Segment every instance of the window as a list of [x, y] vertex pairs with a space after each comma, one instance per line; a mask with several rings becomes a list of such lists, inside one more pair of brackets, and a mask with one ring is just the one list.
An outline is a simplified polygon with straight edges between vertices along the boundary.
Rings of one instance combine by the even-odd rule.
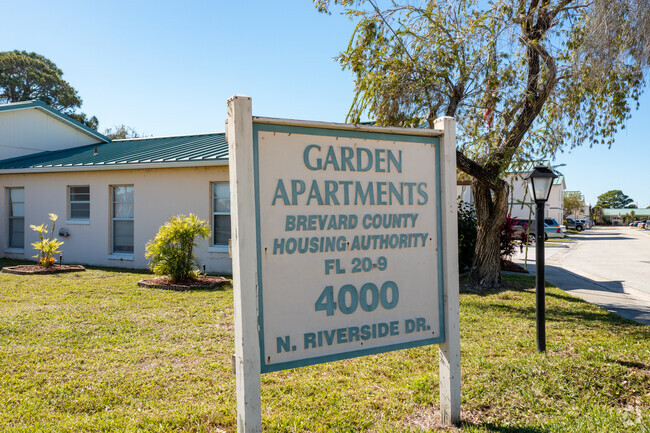
[[231, 237], [230, 206], [230, 191], [228, 182], [216, 182], [212, 184], [212, 228], [213, 232], [212, 239], [212, 244], [216, 246], [227, 246], [228, 242]]
[[8, 188], [8, 226], [9, 230], [8, 239], [8, 248], [24, 249], [24, 188]]
[[69, 220], [84, 220], [86, 221], [90, 219], [90, 186], [68, 186], [69, 196], [69, 203], [68, 214]]
[[111, 186], [112, 208], [111, 212], [112, 226], [112, 252], [118, 254], [132, 254], [134, 250], [134, 187], [130, 185]]

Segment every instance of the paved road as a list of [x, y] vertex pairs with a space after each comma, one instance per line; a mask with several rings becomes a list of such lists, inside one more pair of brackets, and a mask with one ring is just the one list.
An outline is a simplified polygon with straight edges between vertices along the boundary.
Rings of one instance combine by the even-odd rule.
[[[546, 259], [546, 280], [570, 293], [616, 313], [644, 324], [650, 325], [650, 230], [646, 231], [625, 227], [603, 227], [597, 226], [578, 235], [571, 235], [569, 243], [561, 243], [547, 242], [545, 251]], [[534, 272], [534, 247], [528, 250], [529, 271]], [[517, 254], [513, 260], [523, 264], [525, 260], [524, 254]]]

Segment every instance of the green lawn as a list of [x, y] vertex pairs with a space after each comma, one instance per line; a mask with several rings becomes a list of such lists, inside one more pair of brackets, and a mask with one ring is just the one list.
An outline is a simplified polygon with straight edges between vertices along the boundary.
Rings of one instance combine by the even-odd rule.
[[[174, 292], [136, 287], [143, 274], [103, 269], [92, 269], [82, 273], [41, 276], [0, 275], [0, 432], [156, 431], [186, 431], [215, 432], [236, 430], [234, 377], [232, 373], [233, 333], [232, 288], [210, 291]], [[532, 278], [508, 276], [509, 289], [484, 295], [461, 293], [461, 324], [464, 432], [650, 432], [650, 329], [615, 316], [553, 288], [548, 288], [547, 313], [548, 355], [538, 355], [535, 350], [534, 285]], [[425, 431], [434, 428], [438, 392], [437, 347], [425, 347], [263, 375], [262, 380], [263, 423], [266, 431]]]

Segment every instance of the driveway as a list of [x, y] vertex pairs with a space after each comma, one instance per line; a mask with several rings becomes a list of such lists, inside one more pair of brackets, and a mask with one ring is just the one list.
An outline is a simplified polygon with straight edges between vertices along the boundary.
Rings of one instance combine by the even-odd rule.
[[[646, 231], [627, 227], [615, 227], [597, 226], [578, 235], [571, 235], [568, 242], [557, 242], [547, 241], [545, 250], [546, 260], [546, 280], [572, 294], [616, 313], [650, 326], [650, 230]], [[535, 264], [534, 258], [535, 254], [534, 245], [528, 249], [528, 261], [523, 253], [517, 253], [512, 260], [520, 264], [527, 263], [529, 270], [534, 274]]]

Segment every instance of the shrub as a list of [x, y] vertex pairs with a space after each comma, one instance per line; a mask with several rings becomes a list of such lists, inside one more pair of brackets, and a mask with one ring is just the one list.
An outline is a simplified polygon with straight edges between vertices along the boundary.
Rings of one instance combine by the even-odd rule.
[[512, 218], [509, 214], [500, 229], [500, 256], [502, 260], [510, 259], [515, 251], [515, 246], [513, 242], [514, 238], [515, 226], [518, 222], [517, 218]]
[[198, 272], [194, 270], [194, 266], [198, 266], [198, 262], [193, 250], [197, 245], [196, 240], [197, 236], [203, 239], [209, 236], [210, 230], [206, 221], [199, 219], [196, 215], [190, 214], [189, 218], [183, 215], [171, 217], [169, 221], [162, 226], [152, 241], [147, 244], [145, 257], [151, 260], [150, 268], [155, 274], [169, 276], [173, 282], [197, 277]]
[[49, 232], [51, 236], [47, 237], [45, 236], [48, 232], [46, 224], [41, 224], [40, 226], [30, 225], [31, 229], [39, 233], [39, 241], [31, 244], [39, 253], [32, 257], [38, 259], [38, 263], [42, 266], [47, 268], [53, 265], [56, 261], [53, 255], [63, 253], [58, 249], [64, 242], [53, 238], [54, 234], [55, 224], [58, 218], [57, 214], [50, 213], [49, 218], [52, 222], [52, 224]]
[[458, 248], [459, 270], [461, 272], [468, 271], [472, 266], [474, 258], [477, 233], [477, 226], [475, 209], [473, 204], [464, 202], [459, 199], [458, 206]]

